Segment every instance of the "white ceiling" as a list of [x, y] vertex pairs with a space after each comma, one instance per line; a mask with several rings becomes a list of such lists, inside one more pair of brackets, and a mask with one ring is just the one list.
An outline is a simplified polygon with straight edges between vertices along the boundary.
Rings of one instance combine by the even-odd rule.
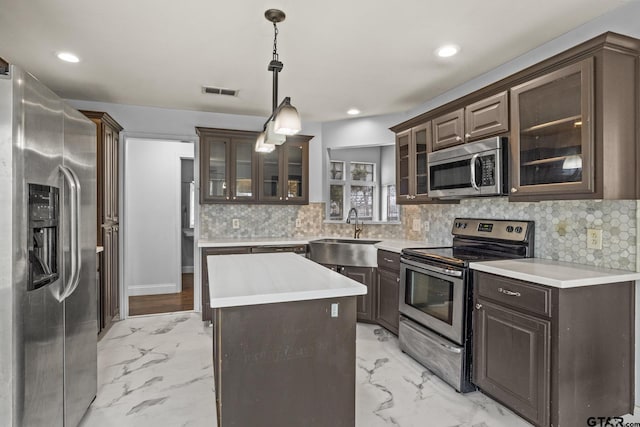
[[[186, 1], [144, 0], [79, 1], [75, 0], [0, 0], [0, 56], [25, 68], [64, 98], [237, 114], [268, 115], [271, 107], [271, 74], [266, 69], [271, 57], [273, 29], [263, 16], [265, 9], [280, 8], [287, 14], [287, 19], [279, 25], [279, 53], [285, 69], [281, 72], [279, 100], [289, 95], [305, 121], [327, 121], [345, 118], [348, 108], [357, 107], [365, 116], [408, 110], [452, 88], [627, 2], [623, 0], [458, 0], [454, 1], [402, 0], [394, 2], [375, 0], [327, 0], [315, 2], [288, 0]], [[463, 47], [459, 55], [448, 60], [436, 59], [433, 51], [443, 43], [454, 43]], [[202, 84], [240, 90], [237, 98], [206, 95], [201, 92]], [[63, 63], [55, 57], [58, 51], [70, 51], [82, 58], [79, 64]]]

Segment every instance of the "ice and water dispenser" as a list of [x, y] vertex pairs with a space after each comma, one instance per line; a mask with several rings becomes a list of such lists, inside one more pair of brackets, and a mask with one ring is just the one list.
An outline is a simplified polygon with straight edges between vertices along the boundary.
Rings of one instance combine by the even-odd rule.
[[58, 243], [59, 223], [59, 188], [35, 184], [29, 184], [28, 225], [29, 276], [28, 285], [28, 290], [34, 290], [56, 281], [59, 277]]

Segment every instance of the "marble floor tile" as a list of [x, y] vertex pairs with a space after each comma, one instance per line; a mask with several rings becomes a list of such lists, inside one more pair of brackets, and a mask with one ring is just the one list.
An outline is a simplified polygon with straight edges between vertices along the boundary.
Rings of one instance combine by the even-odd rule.
[[[132, 318], [116, 323], [98, 345], [98, 394], [80, 427], [216, 426], [214, 389], [212, 366], [212, 330], [201, 322], [199, 313], [179, 313]], [[378, 325], [357, 324], [356, 427], [394, 426], [405, 427], [522, 427], [530, 425], [506, 408], [479, 392], [475, 392], [462, 395], [399, 350], [397, 338]], [[640, 416], [626, 416], [624, 422], [640, 422]]]

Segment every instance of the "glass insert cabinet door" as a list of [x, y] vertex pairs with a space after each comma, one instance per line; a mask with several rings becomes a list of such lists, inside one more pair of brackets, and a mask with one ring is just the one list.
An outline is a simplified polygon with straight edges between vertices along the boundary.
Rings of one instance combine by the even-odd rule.
[[280, 179], [281, 161], [280, 149], [279, 148], [269, 153], [261, 153], [261, 183], [260, 181], [261, 198], [267, 200], [282, 200], [281, 183]]
[[227, 199], [230, 193], [227, 178], [227, 170], [228, 160], [227, 156], [230, 144], [230, 139], [218, 138], [207, 138], [204, 146], [203, 155], [208, 172], [208, 178], [206, 184], [204, 197], [208, 199]]
[[232, 196], [232, 200], [251, 200], [255, 199], [253, 181], [255, 166], [254, 148], [255, 142], [251, 140], [236, 140], [233, 146], [233, 160], [234, 168], [233, 172], [234, 180], [234, 188]]
[[513, 88], [511, 92], [512, 100], [513, 141], [512, 194], [532, 192], [539, 193], [549, 193], [573, 191], [584, 192], [593, 191], [593, 175], [592, 171], [593, 147], [592, 117], [593, 111], [593, 59], [589, 58]]
[[291, 143], [288, 143], [284, 146], [285, 150], [285, 158], [284, 165], [286, 169], [285, 177], [286, 176], [285, 200], [289, 201], [298, 200], [303, 200], [306, 196], [306, 192], [304, 176], [307, 174], [306, 170], [307, 166], [304, 160], [306, 157], [304, 152], [307, 148], [307, 145]]

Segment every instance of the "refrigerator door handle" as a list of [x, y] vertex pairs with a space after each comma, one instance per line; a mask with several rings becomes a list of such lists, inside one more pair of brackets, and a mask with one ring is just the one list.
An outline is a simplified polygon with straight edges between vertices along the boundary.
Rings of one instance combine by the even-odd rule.
[[76, 174], [70, 168], [60, 165], [59, 168], [63, 175], [70, 189], [70, 235], [70, 255], [71, 273], [63, 290], [60, 301], [64, 300], [75, 291], [79, 283], [80, 273], [80, 238], [79, 234], [80, 222], [80, 185]]

